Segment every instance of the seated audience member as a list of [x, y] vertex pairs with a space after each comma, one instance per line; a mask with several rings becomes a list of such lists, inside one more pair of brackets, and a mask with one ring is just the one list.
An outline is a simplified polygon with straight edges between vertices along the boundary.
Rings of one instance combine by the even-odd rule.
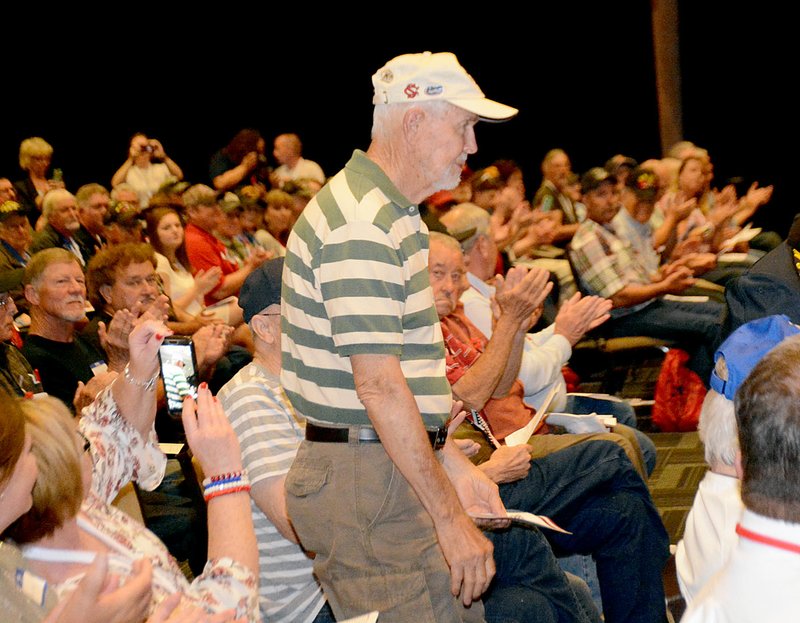
[[[31, 509], [14, 522], [5, 533], [22, 547], [24, 565], [33, 573], [47, 581], [48, 587], [61, 600], [72, 593], [91, 559], [90, 554], [108, 556], [110, 570], [123, 582], [138, 570], [135, 561], [145, 554], [153, 568], [148, 607], [143, 611], [149, 615], [167, 597], [177, 591], [186, 605], [201, 607], [209, 615], [235, 609], [233, 615], [254, 623], [260, 620], [257, 608], [257, 553], [247, 494], [249, 482], [242, 468], [239, 444], [219, 405], [205, 386], [200, 387], [197, 402], [189, 398], [184, 404], [183, 419], [189, 445], [209, 481], [204, 487], [208, 506], [208, 562], [202, 573], [189, 582], [162, 542], [144, 526], [110, 505], [122, 486], [133, 479], [145, 490], [154, 488], [164, 476], [165, 458], [159, 449], [153, 427], [155, 408], [154, 380], [158, 377], [157, 347], [169, 331], [161, 324], [150, 320], [136, 327], [129, 336], [131, 359], [124, 375], [85, 409], [77, 422], [58, 401], [52, 398], [20, 402], [31, 437], [31, 448], [38, 468]], [[53, 560], [54, 553], [73, 552], [70, 564]]]
[[[695, 277], [699, 277], [716, 268], [717, 264], [716, 254], [711, 253], [683, 252], [679, 258], [665, 262], [661, 252], [664, 245], [656, 240], [657, 233], [653, 231], [650, 222], [658, 192], [658, 179], [654, 171], [641, 167], [636, 167], [630, 171], [625, 183], [620, 186], [621, 207], [610, 223], [616, 235], [631, 247], [631, 251], [650, 274], [657, 277], [672, 271], [679, 266], [687, 266]], [[709, 295], [722, 304], [724, 297], [724, 288], [703, 279], [686, 289], [685, 294]], [[674, 222], [668, 218], [664, 225]], [[677, 214], [674, 210], [669, 214]]]
[[273, 257], [280, 257], [285, 255], [285, 247], [266, 230], [264, 221], [266, 206], [266, 202], [260, 193], [256, 196], [248, 195], [243, 188], [239, 195], [242, 203], [242, 211], [240, 215], [240, 221], [242, 228], [242, 235], [246, 243], [256, 248], [261, 248]]
[[[476, 428], [476, 439], [496, 445], [502, 444], [506, 436], [530, 424], [536, 411], [523, 402], [524, 388], [518, 377], [524, 339], [539, 306], [550, 289], [546, 271], [516, 267], [495, 282], [495, 304], [499, 306], [499, 315], [494, 325], [492, 338], [488, 339], [466, 318], [460, 296], [465, 288], [465, 265], [461, 248], [455, 238], [433, 231], [430, 238], [429, 275], [445, 343], [448, 380], [452, 387], [454, 398], [463, 402], [465, 409], [472, 412], [469, 419]], [[629, 427], [619, 426], [620, 434], [604, 433], [581, 435], [553, 435], [545, 423], [540, 421], [529, 441], [529, 452], [534, 456], [541, 456], [592, 438], [610, 439], [623, 447], [642, 477], [647, 478], [640, 447]], [[608, 319], [607, 308], [600, 300], [589, 324], [596, 325]], [[485, 444], [478, 458], [484, 460], [492, 445]]]
[[209, 178], [214, 189], [221, 191], [234, 190], [247, 185], [259, 185], [267, 189], [270, 185], [269, 174], [265, 152], [265, 141], [258, 130], [246, 128], [239, 131], [226, 146], [215, 153], [211, 158], [209, 166]]
[[63, 181], [49, 177], [54, 149], [47, 141], [40, 137], [30, 137], [25, 139], [20, 143], [19, 156], [19, 165], [26, 176], [14, 183], [16, 199], [26, 211], [31, 227], [38, 231], [44, 223], [41, 218], [44, 196], [51, 190], [64, 188]]
[[[772, 188], [759, 189], [756, 184], [749, 190], [747, 196], [738, 199], [734, 185], [728, 185], [720, 191], [712, 190], [713, 166], [706, 150], [698, 149], [681, 161], [676, 180], [676, 188], [663, 196], [657, 205], [652, 217], [657, 223], [670, 205], [680, 205], [684, 202], [695, 201], [695, 206], [685, 218], [677, 220], [674, 228], [676, 248], [669, 247], [670, 258], [681, 258], [683, 245], [688, 245], [689, 251], [720, 253], [727, 251], [751, 251], [746, 243], [731, 247], [727, 240], [737, 233], [754, 212], [750, 207], [764, 204], [771, 197]], [[764, 251], [752, 251], [745, 260], [726, 261], [723, 265], [707, 273], [706, 278], [724, 286], [762, 255]]]
[[138, 194], [134, 188], [130, 184], [123, 182], [113, 187], [110, 192], [110, 198], [112, 202], [122, 202], [133, 205], [137, 211], [141, 210]]
[[214, 234], [223, 215], [220, 208], [217, 193], [208, 186], [198, 184], [187, 189], [182, 196], [189, 224], [185, 227], [185, 240], [187, 256], [193, 273], [217, 267], [222, 271], [218, 282], [205, 296], [205, 304], [210, 305], [229, 296], [236, 296], [244, 280], [266, 257], [265, 252], [254, 252], [241, 268], [227, 259], [225, 246]]
[[[189, 261], [186, 254], [184, 228], [179, 212], [180, 206], [164, 206], [148, 209], [145, 215], [147, 237], [154, 251], [157, 264], [156, 269], [163, 291], [169, 298], [178, 318], [182, 320], [187, 320], [202, 314], [205, 308], [204, 295], [216, 285], [221, 275], [221, 269], [215, 266], [207, 270], [200, 270], [194, 276], [189, 270]], [[241, 323], [241, 313], [232, 301], [231, 304], [217, 307], [215, 314], [229, 324], [235, 326]]]
[[10, 179], [5, 177], [0, 177], [0, 203], [3, 203], [7, 201], [15, 201], [19, 203], [16, 190]]
[[[567, 364], [574, 346], [611, 305], [594, 297], [582, 298], [577, 294], [562, 304], [552, 324], [537, 333], [526, 333], [518, 377], [524, 388], [524, 403], [537, 410], [553, 387], [557, 388], [550, 407], [552, 411], [565, 411], [571, 413], [605, 413], [615, 415], [620, 423], [636, 428], [635, 412], [631, 406], [617, 399], [597, 400], [567, 395], [562, 368]], [[457, 240], [465, 234], [471, 235], [460, 241], [468, 271], [466, 277], [469, 285], [459, 298], [467, 318], [486, 338], [492, 338], [494, 319], [491, 300], [494, 295], [494, 286], [496, 259], [499, 252], [489, 233], [489, 217], [485, 210], [472, 204], [461, 204], [451, 209], [443, 218], [443, 223], [450, 227]], [[654, 469], [656, 458], [655, 446], [648, 436], [636, 431], [636, 436], [643, 452], [648, 474]]]
[[183, 173], [180, 167], [168, 156], [159, 140], [150, 138], [142, 133], [136, 133], [130, 138], [128, 157], [112, 177], [111, 183], [112, 187], [123, 183], [127, 184], [136, 191], [141, 208], [148, 207], [149, 198], [166, 183], [170, 181], [179, 181], [183, 179]]
[[321, 188], [320, 184], [316, 180], [306, 179], [299, 179], [286, 182], [282, 189], [292, 197], [293, 203], [292, 209], [293, 213], [293, 222], [296, 221], [305, 208], [308, 203]]
[[11, 292], [18, 291], [21, 287], [24, 269], [15, 269], [0, 271], [0, 389], [7, 394], [23, 397], [41, 392], [42, 388], [31, 365], [18, 349], [11, 342], [15, 332], [14, 319], [17, 309]]
[[[225, 324], [195, 317], [186, 322], [175, 318], [168, 297], [159, 293], [155, 254], [151, 246], [146, 243], [117, 245], [103, 250], [94, 257], [87, 270], [87, 282], [89, 297], [98, 312], [81, 332], [81, 336], [107, 355], [109, 362], [116, 353], [103, 344], [100, 323], [104, 323], [106, 329], [111, 326], [112, 319], [119, 313], [127, 312], [128, 323], [132, 323], [145, 314], [163, 321], [171, 330], [183, 335], [192, 335], [195, 342], [201, 378], [209, 379], [215, 366], [228, 350], [228, 343], [233, 329]], [[224, 348], [206, 348], [206, 342], [219, 336], [226, 342]], [[127, 357], [127, 353], [122, 353], [121, 357]]]
[[[281, 367], [281, 328], [280, 311], [282, 258], [264, 263], [246, 279], [239, 300], [256, 342], [255, 360], [239, 372], [220, 392], [218, 397], [240, 440], [244, 465], [250, 477], [253, 519], [259, 539], [261, 577], [260, 588], [261, 613], [265, 621], [292, 623], [299, 620], [321, 623], [333, 620], [333, 614], [313, 574], [312, 559], [297, 541], [286, 507], [284, 496], [285, 476], [304, 437], [305, 421], [297, 415], [281, 389], [279, 378]], [[549, 547], [538, 530], [512, 528], [489, 535], [495, 545], [497, 574], [484, 600], [488, 620], [513, 620], [505, 617], [513, 613], [514, 620], [585, 621], [569, 590], [564, 575], [556, 566]], [[588, 620], [599, 620], [599, 613], [593, 613]]]
[[705, 585], [688, 608], [682, 620], [686, 623], [731, 622], [783, 623], [795, 620], [800, 609], [800, 593], [796, 590], [800, 577], [800, 504], [800, 473], [797, 469], [800, 454], [800, 337], [794, 336], [781, 342], [757, 363], [737, 391], [735, 398], [735, 410], [739, 440], [739, 448], [735, 463], [741, 482], [742, 500], [745, 508], [736, 529], [739, 538], [726, 565]]
[[110, 196], [108, 190], [100, 184], [90, 183], [79, 188], [75, 195], [78, 208], [78, 215], [80, 223], [80, 227], [75, 236], [81, 246], [90, 252], [89, 259], [106, 244], [105, 235], [105, 224], [110, 205]]
[[31, 253], [54, 247], [66, 249], [74, 255], [81, 266], [85, 267], [91, 254], [89, 249], [82, 247], [76, 235], [80, 227], [80, 221], [78, 215], [78, 208], [75, 196], [65, 189], [57, 189], [47, 192], [42, 201], [42, 215], [46, 223], [43, 228], [35, 233], [30, 248]]
[[[9, 200], [0, 203], [0, 273], [24, 268], [30, 258], [29, 248], [32, 242], [32, 230], [21, 205], [15, 201]], [[28, 306], [21, 287], [18, 287], [10, 293], [17, 308], [21, 312], [27, 312]]]
[[293, 133], [285, 133], [277, 136], [274, 141], [273, 155], [279, 166], [273, 171], [270, 177], [273, 187], [282, 188], [286, 182], [306, 179], [315, 181], [321, 186], [325, 183], [326, 179], [321, 167], [315, 162], [302, 157], [302, 144], [298, 135]]
[[267, 232], [284, 247], [284, 254], [286, 241], [295, 221], [294, 208], [294, 201], [291, 195], [284, 190], [274, 189], [267, 192], [265, 197], [266, 207], [264, 214], [264, 221]]
[[243, 231], [240, 218], [242, 211], [241, 201], [236, 193], [228, 192], [219, 199], [219, 204], [222, 215], [214, 231], [215, 236], [221, 241], [227, 250], [226, 258], [241, 268], [249, 256], [251, 251], [242, 235]]
[[533, 203], [534, 208], [553, 213], [557, 227], [553, 237], [555, 244], [563, 247], [569, 242], [577, 229], [579, 222], [579, 217], [576, 207], [564, 189], [572, 169], [569, 157], [563, 149], [555, 148], [546, 153], [541, 164], [542, 182], [534, 196]]
[[738, 328], [720, 347], [715, 354], [716, 364], [711, 376], [711, 388], [706, 396], [701, 410], [698, 431], [705, 448], [705, 458], [709, 468], [699, 486], [691, 509], [686, 519], [684, 534], [677, 547], [676, 556], [677, 577], [681, 592], [687, 604], [691, 604], [695, 597], [713, 575], [727, 564], [736, 542], [736, 524], [740, 520], [743, 507], [735, 461], [739, 447], [734, 405], [736, 391], [758, 361], [770, 350], [784, 339], [800, 333], [800, 328], [790, 322], [786, 316], [774, 315], [752, 321]]
[[[529, 423], [534, 412], [522, 403], [522, 388], [517, 376], [524, 335], [530, 325], [530, 317], [546, 292], [546, 272], [515, 268], [497, 282], [495, 300], [500, 309], [491, 340], [487, 340], [466, 318], [458, 299], [463, 288], [464, 264], [461, 250], [455, 239], [433, 231], [430, 235], [429, 270], [434, 299], [445, 342], [448, 378], [455, 396], [471, 413], [471, 424], [462, 424], [454, 435], [464, 440], [473, 461], [500, 486], [500, 494], [506, 507], [544, 514], [580, 538], [562, 540], [557, 533], [545, 535], [560, 553], [594, 554], [606, 620], [663, 620], [664, 612], [661, 570], [667, 555], [667, 535], [642, 478], [646, 477], [636, 437], [625, 438], [615, 433], [571, 435], [543, 434], [547, 428], [539, 427], [526, 444], [511, 447], [503, 443], [507, 434]], [[608, 494], [618, 501], [636, 528], [613, 546], [615, 553], [598, 551], [610, 547], [609, 534], [628, 531], [615, 525], [621, 516], [609, 517], [606, 524], [574, 530], [563, 525], [583, 522], [596, 513], [593, 509]], [[630, 569], [630, 556], [621, 555], [621, 550], [648, 552], [646, 562], [637, 561], [638, 570]], [[639, 590], [637, 596], [624, 588], [623, 575], [634, 572]], [[609, 491], [627, 491], [631, 497], [624, 501]], [[601, 313], [594, 322], [600, 322], [608, 316]], [[575, 478], [585, 472], [587, 478]]]
[[[48, 593], [44, 603], [25, 593], [22, 586], [15, 580], [15, 574], [0, 573], [0, 592], [3, 596], [4, 616], [10, 620], [51, 623], [142, 623], [151, 607], [152, 563], [145, 558], [134, 561], [121, 587], [109, 568], [108, 556], [94, 556], [94, 562], [88, 565], [84, 576], [71, 595], [53, 605], [54, 593]], [[0, 534], [4, 533], [11, 524], [30, 509], [33, 502], [33, 490], [38, 473], [36, 458], [31, 451], [30, 434], [26, 434], [25, 416], [21, 402], [0, 391], [0, 398], [5, 406], [4, 416], [0, 421], [0, 496], [3, 500], [0, 510]], [[209, 619], [205, 609], [183, 603], [181, 593], [175, 592], [162, 601], [144, 623], [206, 623]], [[19, 570], [27, 570], [21, 554], [15, 544], [7, 540], [2, 542], [4, 556], [15, 556]]]
[[680, 266], [669, 272], [653, 277], [638, 259], [628, 243], [617, 236], [611, 223], [620, 208], [620, 200], [615, 178], [602, 168], [596, 166], [582, 176], [582, 185], [588, 218], [580, 225], [569, 246], [569, 255], [581, 289], [591, 294], [611, 299], [613, 306], [610, 320], [603, 329], [603, 333], [610, 337], [641, 335], [676, 341], [692, 355], [688, 366], [707, 383], [712, 365], [712, 354], [717, 340], [723, 307], [715, 301], [689, 302], [665, 298], [665, 294], [680, 294], [696, 283], [689, 267]]
[[78, 334], [76, 324], [85, 320], [86, 298], [86, 287], [83, 269], [75, 255], [65, 249], [56, 248], [44, 250], [34, 254], [26, 267], [23, 280], [25, 295], [30, 307], [31, 324], [22, 349], [22, 353], [40, 378], [44, 391], [71, 406], [80, 383], [101, 385], [109, 380], [105, 355]]
[[792, 322], [800, 323], [800, 242], [800, 213], [794, 217], [792, 225], [786, 239], [779, 245], [759, 260], [739, 277], [730, 282], [725, 293], [727, 312], [722, 332], [721, 338], [725, 338], [738, 327], [754, 319], [775, 314], [786, 314]]
[[627, 183], [628, 178], [632, 171], [639, 166], [636, 160], [632, 157], [621, 154], [615, 154], [605, 162], [604, 167], [608, 172], [616, 177], [620, 188], [624, 187]]
[[106, 216], [104, 220], [104, 235], [108, 246], [130, 243], [143, 243], [143, 231], [140, 210], [137, 203], [112, 199]]

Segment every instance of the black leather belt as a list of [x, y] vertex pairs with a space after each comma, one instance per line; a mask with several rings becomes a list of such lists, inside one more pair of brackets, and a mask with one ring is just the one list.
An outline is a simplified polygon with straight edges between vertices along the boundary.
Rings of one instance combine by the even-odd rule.
[[[363, 443], [380, 443], [380, 439], [374, 427], [361, 425], [350, 427], [334, 427], [320, 426], [307, 420], [305, 430], [305, 437], [307, 441], [321, 442], [346, 443], [350, 440], [350, 428], [358, 428], [358, 442]], [[435, 429], [426, 429], [433, 450], [437, 450], [444, 446], [447, 435], [447, 429], [444, 425]]]

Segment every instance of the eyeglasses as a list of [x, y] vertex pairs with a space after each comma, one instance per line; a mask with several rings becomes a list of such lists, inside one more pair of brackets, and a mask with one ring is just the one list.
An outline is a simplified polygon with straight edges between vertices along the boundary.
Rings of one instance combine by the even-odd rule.
[[76, 433], [80, 436], [83, 441], [83, 451], [84, 453], [88, 452], [91, 447], [91, 443], [89, 439], [79, 430], [77, 430]]

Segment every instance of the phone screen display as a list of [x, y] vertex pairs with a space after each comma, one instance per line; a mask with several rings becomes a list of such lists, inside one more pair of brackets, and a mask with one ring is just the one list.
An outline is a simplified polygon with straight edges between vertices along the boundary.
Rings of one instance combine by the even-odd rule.
[[196, 361], [192, 342], [188, 339], [181, 341], [172, 341], [168, 338], [160, 347], [159, 354], [161, 370], [167, 401], [168, 412], [176, 414], [181, 412], [183, 399], [189, 394], [196, 399], [198, 382]]

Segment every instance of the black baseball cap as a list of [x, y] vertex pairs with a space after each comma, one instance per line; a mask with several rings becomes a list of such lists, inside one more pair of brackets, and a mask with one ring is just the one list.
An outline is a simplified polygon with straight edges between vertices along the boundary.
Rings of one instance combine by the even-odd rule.
[[238, 304], [242, 308], [244, 321], [248, 322], [256, 315], [272, 304], [281, 304], [281, 289], [284, 258], [280, 257], [265, 261], [246, 278], [240, 290]]

